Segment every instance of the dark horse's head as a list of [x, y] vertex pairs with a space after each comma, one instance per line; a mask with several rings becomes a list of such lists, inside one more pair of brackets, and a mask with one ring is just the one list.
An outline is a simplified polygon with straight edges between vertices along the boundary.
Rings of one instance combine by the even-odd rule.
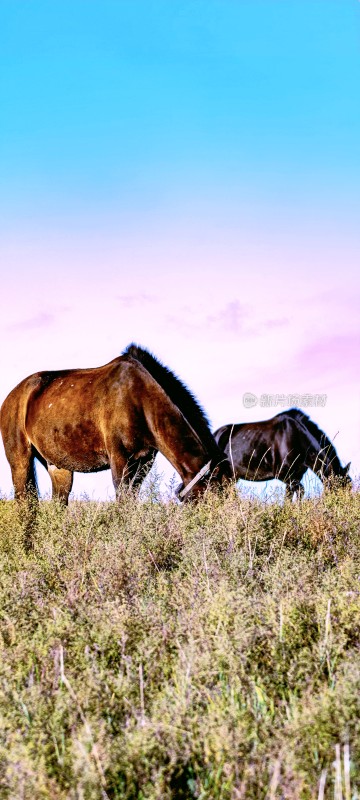
[[351, 465], [350, 461], [346, 466], [342, 467], [343, 466], [339, 466], [335, 474], [335, 479], [341, 486], [348, 487], [352, 485], [352, 480], [349, 474], [350, 469]]

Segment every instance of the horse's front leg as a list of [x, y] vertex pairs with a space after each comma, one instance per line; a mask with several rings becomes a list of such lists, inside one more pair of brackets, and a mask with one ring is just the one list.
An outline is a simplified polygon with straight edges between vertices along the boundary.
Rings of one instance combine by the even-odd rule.
[[126, 480], [134, 489], [138, 489], [150, 471], [154, 463], [155, 458], [158, 452], [155, 448], [151, 448], [148, 454], [134, 459], [129, 459], [126, 466]]
[[129, 476], [127, 468], [126, 470], [128, 459], [128, 455], [124, 449], [117, 448], [110, 456], [110, 466], [113, 484], [115, 489], [116, 499], [119, 499], [123, 487], [129, 484]]
[[156, 448], [149, 448], [148, 452], [144, 451], [141, 456], [131, 456], [122, 448], [118, 448], [112, 454], [110, 458], [110, 465], [113, 483], [117, 498], [119, 498], [122, 487], [130, 485], [137, 489], [150, 470], [152, 466], [157, 453]]
[[61, 469], [49, 463], [47, 467], [51, 480], [52, 486], [52, 498], [57, 499], [66, 506], [68, 503], [69, 496], [73, 482], [73, 472], [65, 469]]
[[292, 501], [294, 497], [294, 493], [296, 495], [295, 500], [301, 500], [304, 494], [304, 488], [300, 482], [292, 480], [286, 483], [286, 498]]

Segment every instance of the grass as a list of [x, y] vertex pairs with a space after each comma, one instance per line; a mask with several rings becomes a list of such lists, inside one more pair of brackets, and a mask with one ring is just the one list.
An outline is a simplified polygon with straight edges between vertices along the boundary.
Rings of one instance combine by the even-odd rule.
[[193, 798], [210, 800], [311, 799], [355, 800], [360, 794], [360, 493], [325, 491], [320, 498], [292, 504], [247, 499], [232, 489], [223, 499], [210, 491], [197, 506], [157, 502], [156, 486], [142, 502], [129, 493], [118, 504], [74, 501], [65, 511], [54, 503], [41, 502], [33, 537], [33, 552], [25, 550], [21, 515], [12, 501], [0, 500], [0, 782], [2, 799], [94, 800], [98, 798], [142, 800]]

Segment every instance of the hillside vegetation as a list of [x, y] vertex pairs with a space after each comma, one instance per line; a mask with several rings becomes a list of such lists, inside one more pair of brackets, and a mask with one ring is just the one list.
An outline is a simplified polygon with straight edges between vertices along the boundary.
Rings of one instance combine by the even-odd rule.
[[333, 798], [355, 800], [360, 789], [360, 496], [357, 492], [325, 490], [321, 497], [300, 503], [251, 501], [231, 488], [224, 498], [210, 491], [198, 505], [159, 502], [155, 484], [141, 502], [129, 492], [119, 504], [74, 501], [66, 511], [50, 501], [41, 503], [33, 535], [33, 552], [25, 551], [22, 518], [13, 501], [0, 501], [1, 606], [0, 611], [0, 798], [66, 800], [200, 798], [206, 800]]

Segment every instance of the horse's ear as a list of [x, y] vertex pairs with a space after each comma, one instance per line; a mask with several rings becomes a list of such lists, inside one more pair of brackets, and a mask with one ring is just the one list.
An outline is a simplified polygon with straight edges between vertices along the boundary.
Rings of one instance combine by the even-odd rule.
[[351, 462], [349, 462], [345, 467], [345, 474], [348, 475], [350, 470], [351, 464]]

